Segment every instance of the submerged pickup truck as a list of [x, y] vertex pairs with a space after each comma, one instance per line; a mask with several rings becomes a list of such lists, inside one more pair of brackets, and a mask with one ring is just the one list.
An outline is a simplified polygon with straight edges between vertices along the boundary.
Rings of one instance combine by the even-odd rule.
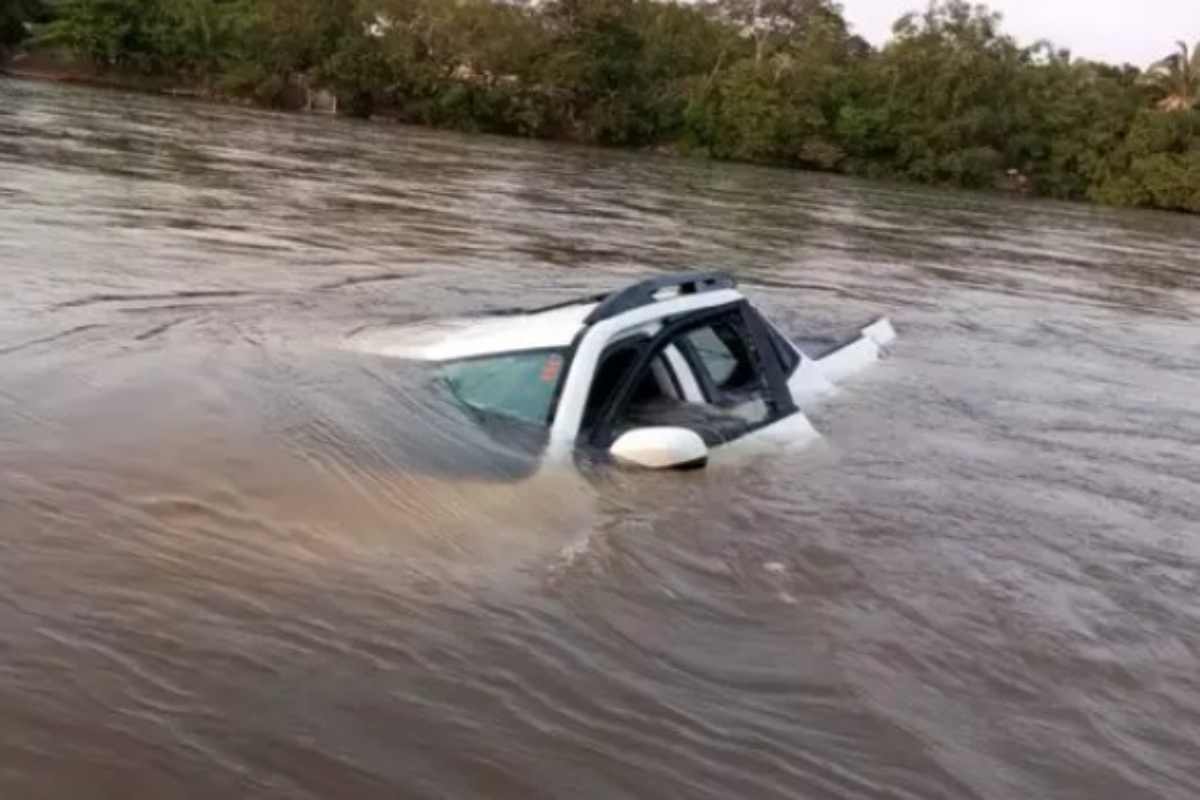
[[573, 459], [579, 453], [655, 470], [703, 467], [711, 455], [804, 439], [817, 435], [802, 410], [805, 403], [830, 391], [836, 382], [878, 360], [897, 335], [885, 317], [857, 330], [850, 338], [816, 352], [789, 339], [758, 312], [725, 273], [689, 273], [650, 278], [613, 293], [579, 298], [550, 306], [493, 313], [477, 317], [388, 327], [362, 333], [349, 344], [353, 349], [383, 356], [429, 362], [455, 402], [482, 421], [523, 429], [536, 438], [544, 461]]

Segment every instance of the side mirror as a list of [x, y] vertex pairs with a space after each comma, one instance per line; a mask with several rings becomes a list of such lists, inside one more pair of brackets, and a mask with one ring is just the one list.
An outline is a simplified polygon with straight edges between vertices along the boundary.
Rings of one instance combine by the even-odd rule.
[[647, 427], [635, 429], [621, 435], [611, 447], [610, 452], [618, 462], [650, 469], [692, 469], [704, 467], [708, 459], [708, 449], [701, 437], [692, 430], [676, 427]]

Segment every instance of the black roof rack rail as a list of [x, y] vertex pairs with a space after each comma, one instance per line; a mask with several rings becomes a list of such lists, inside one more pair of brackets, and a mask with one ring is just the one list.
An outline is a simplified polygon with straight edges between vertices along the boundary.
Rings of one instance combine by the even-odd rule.
[[603, 302], [611, 294], [606, 292], [580, 297], [574, 297], [570, 299], [556, 301], [548, 304], [532, 307], [507, 307], [487, 309], [480, 312], [480, 316], [497, 316], [495, 317], [533, 315], [557, 310], [575, 305]]
[[585, 318], [585, 324], [591, 325], [617, 315], [655, 302], [655, 294], [664, 289], [677, 287], [681, 295], [692, 294], [736, 287], [736, 281], [731, 275], [721, 272], [697, 273], [671, 274], [645, 280], [609, 295]]

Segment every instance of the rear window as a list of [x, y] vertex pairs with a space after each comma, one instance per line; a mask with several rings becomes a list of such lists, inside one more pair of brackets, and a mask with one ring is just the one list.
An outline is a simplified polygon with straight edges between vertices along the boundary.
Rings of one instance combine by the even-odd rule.
[[564, 355], [562, 350], [540, 350], [513, 353], [454, 361], [442, 365], [440, 372], [453, 395], [462, 404], [473, 410], [543, 426], [548, 425], [564, 363]]

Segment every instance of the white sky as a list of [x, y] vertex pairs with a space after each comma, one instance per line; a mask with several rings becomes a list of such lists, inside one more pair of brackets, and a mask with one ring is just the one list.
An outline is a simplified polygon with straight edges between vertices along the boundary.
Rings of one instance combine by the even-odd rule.
[[[1058, 46], [1070, 48], [1074, 56], [1118, 63], [1128, 62], [1143, 67], [1174, 51], [1176, 40], [1183, 39], [1193, 44], [1200, 39], [1200, 0], [987, 0], [986, 5], [1004, 15], [1003, 29], [1023, 44], [1030, 44], [1041, 38], [1049, 39]], [[857, 33], [876, 45], [882, 45], [889, 37], [892, 23], [907, 11], [925, 9], [927, 0], [841, 0], [845, 16]]]

